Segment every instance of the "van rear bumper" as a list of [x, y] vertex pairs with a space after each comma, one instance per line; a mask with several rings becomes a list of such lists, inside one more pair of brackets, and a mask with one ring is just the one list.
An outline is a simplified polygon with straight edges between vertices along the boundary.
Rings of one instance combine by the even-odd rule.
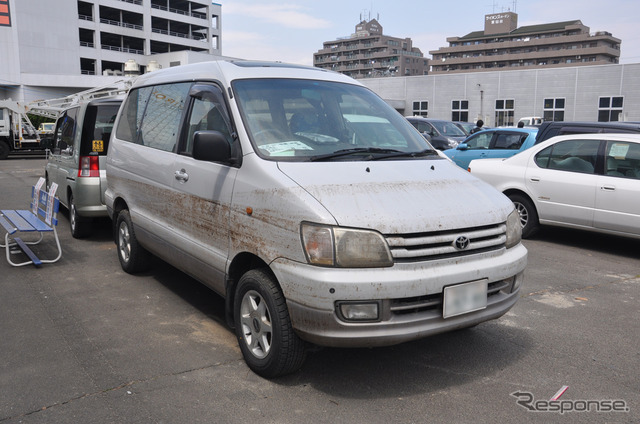
[[[517, 301], [524, 277], [523, 272], [526, 265], [527, 250], [520, 244], [512, 248], [453, 260], [406, 264], [397, 264], [390, 268], [368, 269], [344, 269], [322, 268], [281, 260], [272, 263], [272, 268], [276, 274], [285, 295], [293, 327], [302, 339], [323, 346], [346, 347], [369, 347], [391, 345], [471, 326], [500, 317], [510, 310]], [[483, 309], [447, 318], [443, 317], [443, 287], [486, 279], [488, 286], [487, 306]], [[338, 306], [341, 302], [374, 302], [378, 304], [379, 316], [377, 320], [357, 322], [342, 318]], [[405, 305], [417, 305], [408, 309]]]
[[72, 188], [77, 213], [82, 217], [108, 217], [107, 209], [102, 200], [102, 185], [99, 177], [80, 177], [75, 180], [75, 184]]

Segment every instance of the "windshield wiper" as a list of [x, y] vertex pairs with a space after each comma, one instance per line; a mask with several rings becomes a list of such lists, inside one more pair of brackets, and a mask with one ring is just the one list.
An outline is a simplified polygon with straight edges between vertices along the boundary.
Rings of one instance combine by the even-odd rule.
[[[322, 161], [344, 156], [366, 153], [386, 154], [399, 155], [404, 155], [408, 153], [400, 151], [395, 149], [379, 148], [369, 147], [367, 148], [358, 148], [344, 149], [333, 152], [327, 154], [310, 157], [309, 161]], [[373, 157], [368, 157], [367, 160], [373, 159]]]
[[379, 156], [371, 157], [370, 160], [382, 160], [391, 158], [408, 157], [414, 158], [418, 157], [431, 156], [439, 156], [435, 150], [431, 149], [426, 149], [421, 151], [415, 152], [397, 152]]

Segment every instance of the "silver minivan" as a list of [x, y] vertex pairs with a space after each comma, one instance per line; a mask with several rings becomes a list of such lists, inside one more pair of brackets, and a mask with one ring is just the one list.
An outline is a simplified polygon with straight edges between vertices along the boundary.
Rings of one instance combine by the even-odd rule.
[[150, 254], [160, 257], [213, 289], [226, 299], [226, 314], [249, 368], [264, 377], [276, 377], [300, 368], [308, 344], [342, 347], [391, 345], [473, 325], [502, 316], [516, 303], [528, 254], [521, 242], [520, 218], [508, 198], [440, 156], [407, 120], [366, 87], [344, 75], [309, 67], [248, 61], [217, 61], [177, 67], [149, 73], [136, 80], [119, 112], [108, 154], [106, 204], [112, 220], [121, 268], [132, 274], [148, 267]]
[[47, 190], [53, 182], [58, 184], [57, 194], [61, 202], [69, 211], [70, 230], [73, 237], [80, 238], [90, 235], [92, 218], [108, 216], [103, 197], [106, 186], [106, 157], [109, 141], [113, 126], [122, 98], [105, 98], [98, 100], [82, 102], [67, 109], [60, 115], [56, 123], [52, 149], [48, 153], [48, 159], [45, 170]]

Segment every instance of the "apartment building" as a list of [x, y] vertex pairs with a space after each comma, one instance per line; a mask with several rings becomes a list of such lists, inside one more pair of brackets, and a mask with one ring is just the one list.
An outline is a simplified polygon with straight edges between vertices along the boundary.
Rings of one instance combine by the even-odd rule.
[[1, 0], [6, 5], [0, 25], [0, 99], [12, 97], [15, 101], [55, 97], [106, 84], [129, 73], [144, 73], [149, 68], [174, 66], [192, 61], [211, 60], [221, 55], [221, 5], [207, 0], [54, 0]]
[[424, 75], [428, 69], [428, 61], [423, 55], [420, 49], [413, 46], [412, 38], [401, 38], [384, 35], [383, 28], [376, 19], [361, 21], [355, 28], [355, 33], [348, 37], [343, 37], [323, 43], [323, 48], [314, 53], [313, 62], [314, 66], [339, 72], [355, 78], [363, 78], [385, 76], [407, 76]]
[[518, 27], [517, 23], [518, 15], [513, 12], [485, 15], [484, 30], [472, 32], [462, 37], [451, 37], [446, 39], [450, 46], [428, 52], [433, 56], [430, 73], [434, 74], [548, 68], [553, 68], [592, 65], [617, 64], [619, 60], [621, 40], [606, 31], [591, 33], [589, 28], [579, 20]]

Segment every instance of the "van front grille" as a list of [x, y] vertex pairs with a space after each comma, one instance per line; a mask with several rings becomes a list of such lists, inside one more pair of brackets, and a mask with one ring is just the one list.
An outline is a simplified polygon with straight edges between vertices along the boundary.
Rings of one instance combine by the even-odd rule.
[[[441, 314], [442, 309], [443, 293], [437, 293], [435, 294], [405, 298], [391, 299], [389, 308], [392, 315], [404, 315], [428, 312]], [[487, 297], [490, 298], [504, 290], [510, 290], [512, 282], [509, 280], [501, 280], [488, 284], [487, 293]]]
[[385, 235], [388, 244], [395, 262], [413, 262], [463, 256], [485, 252], [504, 248], [506, 240], [506, 225], [503, 223], [495, 225], [471, 228], [425, 233], [399, 234]]

